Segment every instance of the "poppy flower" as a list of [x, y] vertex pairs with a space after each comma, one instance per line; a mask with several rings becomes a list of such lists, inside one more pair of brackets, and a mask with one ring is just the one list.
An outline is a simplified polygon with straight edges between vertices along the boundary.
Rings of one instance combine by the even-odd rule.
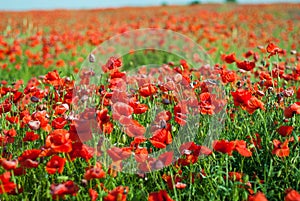
[[129, 191], [129, 188], [127, 187], [119, 186], [114, 189], [108, 192], [108, 195], [103, 198], [104, 201], [117, 201], [115, 200], [122, 201], [126, 201], [127, 195]]
[[98, 197], [98, 195], [97, 191], [93, 190], [95, 189], [90, 188], [88, 192], [89, 192], [89, 195], [91, 199], [91, 201], [96, 201]]
[[282, 49], [281, 49], [273, 43], [269, 43], [266, 49], [268, 53], [270, 53], [269, 57], [268, 55], [269, 58], [274, 55], [279, 54], [283, 54], [286, 52]]
[[137, 103], [139, 104], [130, 105], [132, 106], [134, 110], [134, 114], [140, 114], [144, 113], [148, 110], [148, 106], [145, 104]]
[[250, 91], [243, 89], [238, 89], [234, 92], [231, 92], [231, 94], [233, 97], [234, 101], [234, 105], [237, 106], [246, 106], [248, 105], [248, 101], [251, 99], [252, 95]]
[[286, 193], [286, 197], [285, 195], [284, 201], [300, 201], [300, 194], [295, 190], [291, 189], [287, 189], [285, 193]]
[[0, 164], [4, 169], [8, 171], [11, 170], [16, 169], [18, 164], [18, 160], [8, 160], [4, 158], [1, 158], [0, 160]]
[[18, 157], [18, 160], [22, 167], [30, 168], [34, 168], [38, 167], [39, 163], [36, 160], [39, 156], [41, 152], [41, 150], [36, 149], [32, 149], [30, 150], [26, 150], [21, 154], [22, 155]]
[[246, 142], [242, 140], [236, 140], [234, 141], [235, 145], [235, 150], [241, 155], [245, 157], [250, 157], [252, 156], [252, 152], [246, 147]]
[[213, 146], [214, 150], [222, 153], [227, 153], [228, 155], [232, 155], [232, 153], [235, 148], [235, 143], [232, 141], [222, 140], [218, 140], [220, 141], [215, 141], [213, 144]]
[[129, 119], [130, 124], [126, 123], [128, 124], [124, 125], [124, 132], [130, 137], [140, 137], [144, 135], [146, 131], [146, 128], [137, 121], [135, 120], [130, 119], [130, 121]]
[[284, 137], [288, 136], [292, 134], [294, 128], [292, 127], [294, 126], [280, 126], [277, 131], [278, 131], [279, 134]]
[[59, 75], [57, 70], [52, 71], [48, 72], [46, 76], [44, 78], [43, 82], [47, 84], [50, 84], [54, 86], [62, 85], [62, 81]]
[[250, 136], [246, 137], [252, 139], [250, 141], [253, 145], [259, 149], [261, 149], [262, 148], [261, 143], [261, 138], [259, 134], [257, 133], [256, 132], [255, 137], [251, 138]]
[[15, 124], [19, 123], [19, 117], [15, 116], [11, 116], [11, 117], [6, 116], [5, 118], [9, 123], [14, 124]]
[[55, 113], [53, 114], [57, 115], [61, 115], [65, 114], [65, 112], [69, 110], [69, 108], [68, 104], [59, 104], [61, 105], [57, 105], [54, 109]]
[[243, 174], [239, 172], [228, 172], [228, 178], [233, 181], [235, 181], [244, 182], [242, 180]]
[[40, 122], [38, 121], [30, 121], [29, 120], [28, 125], [31, 130], [38, 130], [40, 127]]
[[63, 129], [57, 129], [53, 131], [46, 137], [46, 144], [45, 142], [46, 147], [51, 148], [54, 152], [61, 153], [66, 153], [71, 152], [72, 148], [72, 142], [70, 138], [69, 137], [70, 135], [68, 131]]
[[72, 144], [72, 150], [69, 154], [72, 161], [73, 160], [77, 158], [82, 158], [88, 161], [93, 157], [95, 151], [90, 147], [86, 146], [88, 145], [83, 144], [80, 142], [76, 142]]
[[0, 115], [4, 113], [6, 113], [10, 111], [11, 111], [12, 105], [13, 104], [9, 103], [8, 99], [6, 100], [2, 103], [0, 105]]
[[150, 83], [146, 84], [145, 84], [139, 88], [139, 94], [143, 97], [148, 97], [153, 95], [156, 94], [158, 89], [157, 88], [157, 87], [152, 84], [148, 84]]
[[289, 140], [287, 140], [284, 142], [283, 143], [276, 139], [274, 139], [273, 142], [274, 147], [272, 151], [272, 154], [277, 155], [279, 157], [284, 157], [289, 156], [290, 150], [288, 146]]
[[64, 168], [64, 167], [66, 160], [65, 158], [62, 158], [56, 155], [54, 155], [48, 162], [46, 165], [46, 171], [50, 174], [55, 174], [57, 172], [61, 174], [63, 172]]
[[52, 196], [52, 198], [56, 200], [56, 199], [63, 198], [64, 200], [65, 195], [71, 195], [75, 196], [77, 193], [79, 189], [79, 187], [72, 181], [67, 181], [60, 184], [51, 184], [50, 189], [50, 193]]
[[105, 73], [111, 70], [115, 70], [120, 67], [122, 66], [122, 62], [120, 58], [112, 57], [110, 57], [105, 65], [102, 66], [103, 73], [104, 71]]
[[236, 58], [235, 53], [231, 53], [233, 54], [226, 55], [222, 54], [224, 55], [221, 55], [223, 61], [224, 61], [229, 64], [230, 64], [236, 61]]
[[297, 93], [296, 98], [299, 99], [300, 99], [300, 87], [297, 91]]
[[252, 96], [248, 101], [247, 103], [246, 110], [249, 114], [252, 114], [255, 110], [260, 109], [265, 110], [264, 103], [258, 99], [254, 96]]
[[163, 165], [164, 166], [168, 166], [172, 164], [174, 155], [173, 151], [169, 151], [169, 152], [162, 153], [157, 159], [157, 161], [161, 162]]
[[149, 139], [153, 146], [155, 146], [157, 148], [165, 148], [166, 146], [167, 145], [172, 143], [171, 125], [168, 123], [167, 123], [165, 128], [161, 128], [154, 131], [152, 137]]
[[286, 107], [284, 111], [284, 115], [286, 118], [290, 118], [292, 117], [296, 114], [300, 114], [300, 102], [295, 102], [297, 103], [294, 103], [288, 107], [287, 108]]
[[11, 173], [9, 172], [5, 172], [1, 175], [0, 176], [0, 194], [8, 193], [9, 194], [14, 192], [17, 187], [17, 185], [13, 182], [10, 181], [11, 177]]
[[67, 123], [66, 119], [62, 117], [57, 117], [59, 118], [55, 118], [52, 122], [52, 127], [55, 129], [62, 129]]
[[134, 157], [135, 155], [135, 160], [139, 163], [145, 162], [147, 160], [148, 156], [148, 152], [147, 148], [138, 148], [135, 150], [135, 153]]
[[85, 142], [91, 140], [93, 136], [92, 135], [92, 127], [97, 128], [97, 123], [95, 120], [91, 120], [79, 119], [77, 120], [75, 120], [71, 123], [69, 131], [70, 135], [69, 137], [72, 141], [77, 142], [77, 141], [81, 142]]
[[38, 139], [39, 139], [40, 136], [39, 135], [34, 133], [33, 131], [28, 131], [30, 132], [26, 132], [25, 137], [21, 140], [24, 142], [30, 141], [34, 141]]
[[248, 201], [268, 201], [264, 194], [263, 193], [259, 191], [260, 192], [258, 192], [254, 195], [249, 195], [248, 197]]
[[182, 126], [183, 126], [187, 123], [186, 122], [188, 111], [187, 105], [184, 103], [180, 103], [174, 106], [174, 108], [175, 122]]
[[105, 172], [104, 172], [100, 163], [96, 163], [96, 165], [91, 167], [87, 168], [85, 174], [84, 173], [84, 178], [89, 181], [89, 180], [94, 179], [100, 179], [105, 177]]
[[246, 71], [251, 71], [254, 67], [255, 69], [255, 62], [248, 61], [244, 60], [246, 61], [237, 61], [236, 64], [238, 68]]
[[114, 120], [118, 120], [122, 117], [121, 116], [129, 117], [133, 114], [134, 110], [131, 106], [125, 103], [121, 102], [117, 102], [112, 105], [113, 117]]
[[113, 147], [109, 149], [108, 148], [107, 153], [112, 159], [114, 161], [124, 160], [130, 157], [132, 153], [130, 147], [128, 148], [123, 148]]
[[227, 83], [231, 83], [236, 81], [237, 77], [236, 73], [233, 71], [222, 71], [221, 76], [222, 82], [226, 84]]
[[174, 201], [168, 194], [166, 190], [161, 190], [157, 192], [154, 192], [150, 193], [148, 197], [148, 201]]

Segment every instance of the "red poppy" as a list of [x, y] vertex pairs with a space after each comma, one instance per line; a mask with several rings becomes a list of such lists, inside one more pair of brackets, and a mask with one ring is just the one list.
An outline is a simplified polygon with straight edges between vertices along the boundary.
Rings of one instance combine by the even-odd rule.
[[187, 104], [185, 103], [180, 103], [176, 105], [175, 104], [174, 109], [175, 121], [180, 125], [184, 126], [186, 123], [187, 116], [188, 112]]
[[98, 197], [98, 195], [97, 191], [93, 190], [95, 189], [90, 188], [88, 192], [89, 192], [89, 195], [91, 199], [91, 201], [96, 201]]
[[6, 113], [10, 111], [12, 107], [12, 104], [8, 102], [10, 101], [7, 99], [5, 101], [0, 104], [0, 115], [4, 113]]
[[5, 172], [1, 175], [0, 176], [0, 194], [8, 193], [9, 194], [14, 193], [14, 192], [17, 187], [17, 185], [13, 182], [10, 181], [11, 177], [11, 173], [9, 172]]
[[148, 156], [148, 152], [147, 148], [137, 148], [135, 151], [135, 160], [139, 163], [145, 162], [147, 160]]
[[276, 139], [274, 139], [273, 142], [274, 148], [272, 152], [272, 154], [274, 154], [278, 156], [279, 157], [284, 157], [289, 156], [290, 150], [288, 146], [289, 141], [288, 139], [284, 142], [283, 143]]
[[300, 201], [300, 193], [299, 193], [295, 190], [291, 189], [287, 189], [286, 191], [286, 195], [284, 199], [284, 201]]
[[199, 97], [200, 99], [199, 103], [200, 109], [200, 113], [203, 114], [207, 114], [212, 115], [214, 113], [213, 109], [214, 111], [214, 106], [212, 104], [212, 97], [210, 93], [208, 92], [203, 92], [205, 93], [201, 93]]
[[46, 137], [46, 141], [45, 145], [47, 148], [51, 148], [54, 152], [60, 153], [65, 152], [63, 153], [67, 153], [72, 151], [72, 142], [70, 138], [69, 137], [70, 135], [68, 131], [63, 129], [57, 129], [53, 131]]
[[96, 163], [96, 165], [91, 167], [87, 168], [85, 174], [84, 173], [84, 178], [87, 180], [96, 179], [100, 179], [105, 177], [105, 172], [104, 172], [100, 163]]
[[55, 113], [53, 114], [57, 115], [61, 115], [65, 114], [66, 111], [70, 109], [69, 108], [68, 104], [59, 104], [61, 105], [57, 105], [54, 109]]
[[167, 123], [166, 124], [165, 128], [160, 128], [154, 131], [152, 137], [151, 136], [150, 141], [154, 147], [155, 146], [157, 148], [165, 148], [166, 146], [167, 145], [172, 143], [171, 125], [172, 124]]
[[112, 159], [114, 161], [124, 160], [130, 157], [132, 153], [130, 147], [124, 148], [113, 147], [109, 149], [108, 148], [107, 153]]
[[294, 126], [280, 126], [277, 131], [278, 131], [279, 134], [284, 137], [288, 136], [292, 134], [294, 128], [292, 127]]
[[52, 198], [56, 200], [60, 198], [63, 198], [64, 200], [65, 195], [71, 195], [75, 196], [77, 193], [79, 189], [77, 185], [72, 181], [66, 181], [66, 182], [59, 184], [51, 184], [50, 188], [50, 192], [52, 196]]
[[262, 192], [258, 192], [254, 195], [249, 195], [248, 200], [249, 201], [268, 201], [264, 194]]
[[30, 132], [26, 132], [25, 137], [21, 140], [24, 142], [30, 141], [34, 141], [38, 139], [39, 139], [40, 136], [37, 134], [36, 134], [32, 131]]
[[252, 156], [252, 152], [247, 148], [246, 143], [245, 141], [241, 140], [237, 140], [233, 141], [235, 142], [235, 150], [241, 155], [245, 157], [250, 157]]
[[41, 152], [41, 150], [36, 149], [33, 149], [29, 150], [25, 150], [22, 154], [22, 155], [18, 157], [18, 160], [22, 167], [30, 168], [34, 168], [38, 167], [39, 163], [36, 160], [39, 156]]
[[66, 160], [65, 158], [62, 158], [56, 155], [54, 155], [48, 162], [46, 165], [46, 171], [50, 174], [55, 174], [57, 172], [61, 174], [63, 172], [64, 168], [64, 167]]
[[71, 158], [71, 160], [73, 160], [80, 157], [81, 158], [86, 159], [84, 160], [88, 161], [93, 157], [94, 153], [94, 149], [85, 145], [80, 142], [76, 142], [72, 144], [72, 150], [69, 154]]
[[112, 105], [113, 117], [114, 120], [118, 120], [122, 117], [121, 116], [129, 117], [133, 114], [134, 110], [131, 106], [125, 103], [121, 102], [117, 102]]
[[248, 100], [247, 104], [246, 109], [249, 114], [252, 114], [255, 110], [260, 109], [265, 110], [264, 103], [256, 98], [257, 97], [253, 96]]
[[167, 122], [168, 121], [171, 119], [172, 115], [170, 111], [162, 111], [158, 113], [155, 119], [155, 122], [158, 123], [159, 123], [163, 120]]
[[236, 62], [238, 68], [243, 69], [241, 70], [249, 71], [253, 69], [254, 67], [255, 69], [255, 62], [246, 61], [246, 60], [241, 62], [239, 61]]
[[233, 92], [231, 92], [231, 94], [233, 97], [234, 101], [234, 105], [237, 106], [246, 106], [248, 105], [248, 101], [251, 99], [252, 95], [250, 91], [243, 89], [238, 89], [237, 91]]
[[242, 178], [243, 176], [243, 174], [239, 172], [228, 172], [228, 178], [233, 181], [236, 181], [243, 182]]
[[8, 160], [4, 158], [1, 158], [0, 160], [0, 164], [4, 169], [8, 171], [11, 170], [16, 169], [16, 168], [18, 164], [18, 160]]
[[71, 123], [69, 131], [70, 135], [70, 139], [75, 142], [85, 142], [91, 140], [93, 136], [92, 135], [92, 127], [98, 128], [97, 127], [97, 123], [95, 120], [91, 120], [79, 119], [80, 120], [75, 120]]
[[300, 114], [300, 102], [297, 102], [293, 104], [286, 108], [285, 108], [284, 112], [284, 116], [287, 118], [291, 118], [292, 117], [296, 114]]
[[270, 53], [269, 57], [268, 55], [269, 58], [274, 55], [279, 54], [283, 54], [286, 52], [282, 49], [281, 49], [273, 43], [269, 43], [266, 49], [268, 53]]
[[226, 63], [230, 64], [236, 61], [236, 58], [235, 53], [231, 53], [233, 54], [226, 55], [222, 54], [221, 56], [223, 61], [224, 60]]
[[296, 94], [297, 99], [300, 99], [300, 87], [297, 91], [297, 96]]
[[128, 121], [125, 125], [123, 124], [125, 129], [124, 130], [125, 133], [130, 137], [140, 137], [144, 135], [146, 131], [146, 128], [139, 123], [139, 122], [135, 120], [129, 119], [129, 123]]
[[52, 71], [48, 72], [44, 79], [44, 83], [50, 84], [54, 86], [57, 86], [62, 84], [62, 81], [59, 75], [57, 70]]
[[139, 94], [144, 97], [146, 97], [154, 95], [156, 92], [157, 94], [157, 89], [158, 91], [157, 87], [152, 84], [145, 84], [139, 88]]
[[149, 194], [148, 201], [174, 201], [168, 194], [166, 190], [161, 190], [158, 192], [153, 192]]
[[148, 110], [148, 106], [146, 104], [136, 103], [133, 105], [131, 103], [131, 107], [132, 106], [134, 110], [134, 114], [140, 114], [144, 113]]
[[67, 123], [66, 119], [62, 117], [57, 117], [59, 118], [55, 118], [52, 122], [52, 127], [55, 129], [62, 129]]
[[51, 132], [51, 126], [47, 123], [49, 123], [49, 119], [47, 118], [47, 114], [48, 115], [46, 111], [45, 110], [43, 111], [39, 111], [32, 114], [32, 119], [36, 121], [39, 121], [40, 125], [40, 127], [44, 130], [49, 132], [50, 130]]
[[115, 70], [120, 67], [122, 66], [122, 62], [120, 58], [112, 57], [110, 57], [106, 64], [102, 66], [102, 68], [103, 72], [107, 72], [111, 70]]
[[6, 116], [5, 118], [8, 122], [12, 124], [16, 124], [19, 123], [19, 117], [15, 116], [10, 116], [12, 117]]
[[169, 151], [169, 152], [162, 153], [157, 159], [157, 161], [160, 161], [164, 166], [168, 166], [172, 164], [174, 155], [173, 151]]
[[228, 155], [232, 155], [232, 153], [235, 147], [235, 143], [232, 141], [228, 142], [230, 141], [224, 140], [218, 140], [220, 141], [215, 141], [213, 144], [213, 146], [214, 150], [222, 153], [227, 153]]
[[104, 201], [117, 201], [115, 200], [122, 201], [126, 201], [127, 195], [129, 191], [129, 188], [127, 187], [119, 186], [114, 189], [108, 192], [108, 195], [103, 198]]
[[255, 139], [254, 137], [252, 138], [250, 136], [246, 137], [251, 139], [250, 141], [253, 145], [259, 149], [261, 149], [262, 148], [261, 143], [261, 138], [259, 134], [257, 132], [255, 135]]
[[29, 121], [28, 123], [28, 127], [32, 130], [38, 130], [40, 127], [40, 122], [38, 121]]
[[235, 82], [237, 78], [237, 76], [235, 72], [233, 71], [222, 71], [221, 76], [223, 84], [224, 83]]

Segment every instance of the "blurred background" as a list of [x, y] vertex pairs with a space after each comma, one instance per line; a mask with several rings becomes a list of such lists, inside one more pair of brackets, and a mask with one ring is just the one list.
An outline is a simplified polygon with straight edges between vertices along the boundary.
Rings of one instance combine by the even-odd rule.
[[263, 0], [265, 1], [257, 0], [141, 0], [143, 1], [137, 0], [83, 0], [23, 0], [10, 0], [6, 1], [2, 0], [0, 2], [0, 10], [34, 10], [41, 9], [45, 10], [52, 9], [87, 9], [116, 7], [137, 6], [145, 6], [168, 5], [183, 5], [192, 4], [211, 3], [215, 3], [234, 2], [244, 4], [254, 4], [277, 3], [286, 2], [295, 3], [299, 3], [300, 0]]

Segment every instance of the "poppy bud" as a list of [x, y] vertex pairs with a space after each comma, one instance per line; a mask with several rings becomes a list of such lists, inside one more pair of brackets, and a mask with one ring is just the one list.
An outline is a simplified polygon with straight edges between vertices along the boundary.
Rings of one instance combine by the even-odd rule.
[[40, 122], [38, 121], [30, 121], [28, 124], [29, 128], [33, 130], [38, 130], [40, 127]]
[[89, 62], [94, 63], [95, 61], [95, 56], [92, 54], [90, 54], [89, 57]]
[[39, 102], [39, 98], [35, 97], [37, 96], [32, 96], [31, 99], [31, 101], [37, 103], [35, 102]]

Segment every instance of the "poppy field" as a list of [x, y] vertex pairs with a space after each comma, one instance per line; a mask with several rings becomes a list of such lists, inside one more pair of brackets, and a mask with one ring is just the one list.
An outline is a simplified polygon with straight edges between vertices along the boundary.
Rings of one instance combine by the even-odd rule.
[[[264, 201], [269, 200], [300, 201], [300, 4], [241, 5], [237, 4], [205, 4], [201, 5], [82, 10], [31, 11], [18, 12], [0, 11], [0, 200], [96, 200], [111, 201], [138, 200], [161, 201], [205, 200]], [[120, 47], [106, 42], [118, 35], [114, 42], [123, 43], [121, 39], [133, 33], [134, 45], [143, 46], [158, 34], [158, 45], [163, 45], [166, 41], [163, 30], [180, 34], [185, 42], [175, 45], [175, 39], [168, 43], [168, 50], [139, 49], [131, 50], [128, 43], [122, 44], [129, 51], [121, 56], [110, 56], [104, 60], [100, 60]], [[194, 43], [203, 48], [205, 58], [193, 53], [190, 61], [173, 52], [179, 51], [188, 55], [194, 47]], [[133, 30], [146, 30], [160, 30], [147, 35]]]

